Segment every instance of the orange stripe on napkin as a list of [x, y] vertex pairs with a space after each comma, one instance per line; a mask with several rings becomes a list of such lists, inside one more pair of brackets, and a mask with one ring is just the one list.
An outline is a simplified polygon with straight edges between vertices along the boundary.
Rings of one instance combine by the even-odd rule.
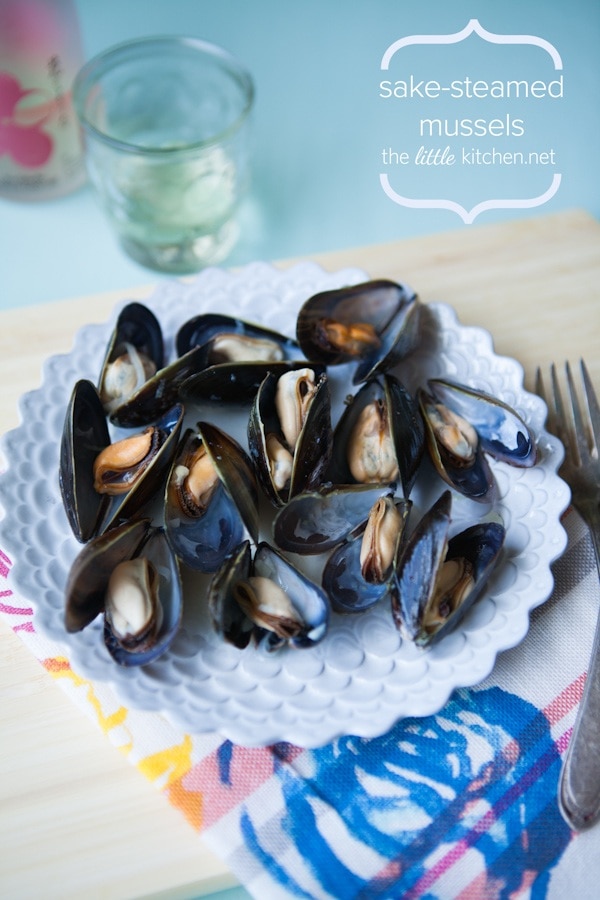
[[[105, 715], [102, 709], [101, 704], [94, 690], [93, 684], [77, 675], [71, 668], [69, 661], [66, 657], [55, 657], [42, 660], [44, 667], [56, 678], [68, 678], [77, 687], [87, 687], [87, 700], [95, 711], [98, 724], [105, 734], [124, 723], [129, 710], [122, 706], [113, 713]], [[131, 750], [131, 745], [121, 745], [120, 749], [126, 753]]]

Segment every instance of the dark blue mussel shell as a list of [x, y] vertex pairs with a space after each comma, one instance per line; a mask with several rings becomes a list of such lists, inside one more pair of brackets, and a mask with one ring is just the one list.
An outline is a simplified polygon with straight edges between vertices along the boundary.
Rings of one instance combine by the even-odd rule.
[[[426, 646], [439, 639], [455, 628], [479, 597], [500, 557], [505, 537], [505, 529], [499, 522], [487, 521], [477, 523], [449, 539], [451, 516], [452, 494], [446, 490], [425, 514], [406, 541], [396, 569], [391, 594], [393, 620], [402, 634], [420, 646]], [[460, 590], [452, 586], [439, 591], [439, 577], [444, 563], [456, 561], [458, 570], [464, 573], [463, 564], [465, 560], [468, 577], [465, 582], [459, 582]]]
[[[258, 490], [251, 460], [238, 442], [215, 425], [200, 421], [195, 428], [188, 429], [180, 441], [168, 480], [165, 499], [165, 525], [169, 541], [180, 560], [195, 570], [211, 574], [220, 567], [226, 557], [249, 535], [255, 542], [258, 538], [259, 525], [258, 514]], [[199, 505], [186, 494], [186, 479], [196, 453], [205, 451], [216, 479], [206, 503]]]
[[169, 648], [180, 627], [183, 607], [183, 595], [178, 563], [166, 540], [163, 529], [152, 526], [148, 519], [138, 519], [120, 525], [90, 540], [82, 549], [72, 565], [68, 578], [65, 595], [65, 625], [68, 632], [77, 632], [88, 626], [99, 615], [105, 613], [106, 595], [110, 578], [116, 566], [123, 562], [144, 556], [151, 562], [158, 576], [158, 606], [155, 611], [156, 630], [137, 650], [132, 642], [126, 646], [118, 639], [105, 615], [103, 633], [105, 645], [116, 662], [123, 666], [142, 666], [154, 661]]
[[[209, 590], [209, 607], [212, 623], [217, 633], [229, 642], [242, 649], [252, 641], [270, 652], [286, 647], [298, 649], [310, 648], [322, 640], [327, 632], [329, 621], [329, 604], [325, 592], [267, 542], [260, 541], [253, 556], [249, 541], [245, 541], [225, 561], [213, 578]], [[240, 607], [236, 595], [237, 586], [252, 577], [258, 577], [270, 580], [287, 595], [296, 612], [298, 627], [294, 635], [286, 637], [256, 622]]]
[[353, 380], [356, 385], [389, 370], [415, 348], [419, 342], [421, 333], [420, 318], [421, 305], [416, 294], [406, 285], [383, 278], [321, 292], [306, 300], [297, 316], [296, 335], [304, 355], [309, 359], [329, 365], [356, 363]]
[[429, 391], [442, 403], [467, 420], [477, 431], [484, 452], [510, 465], [521, 467], [530, 467], [536, 463], [537, 449], [533, 435], [523, 418], [508, 404], [488, 393], [453, 381], [442, 379], [430, 379], [428, 383]]
[[[406, 498], [410, 496], [424, 452], [425, 442], [424, 424], [416, 401], [397, 377], [387, 373], [364, 384], [348, 402], [334, 430], [332, 458], [330, 470], [331, 480], [336, 483], [355, 484], [357, 480], [351, 469], [349, 454], [360, 453], [360, 437], [357, 433], [359, 419], [365, 407], [371, 405], [380, 411], [381, 426], [389, 426], [397, 464], [396, 478], [400, 481], [403, 494]], [[375, 483], [392, 479], [378, 475], [372, 479]]]

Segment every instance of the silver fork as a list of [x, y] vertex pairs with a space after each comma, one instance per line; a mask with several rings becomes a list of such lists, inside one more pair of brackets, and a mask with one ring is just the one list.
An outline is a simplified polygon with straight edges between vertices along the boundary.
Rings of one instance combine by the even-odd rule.
[[[545, 391], [540, 370], [536, 371], [536, 393], [544, 399], [548, 407], [547, 428], [561, 440], [565, 448], [565, 458], [559, 473], [571, 488], [573, 505], [588, 526], [591, 535], [600, 576], [600, 407], [585, 362], [580, 360], [584, 404], [579, 401], [569, 363], [565, 367], [568, 398], [564, 403], [555, 366], [551, 366], [551, 392]], [[599, 616], [583, 695], [560, 777], [558, 793], [559, 808], [566, 821], [576, 830], [582, 830], [591, 826], [600, 815], [600, 620]]]

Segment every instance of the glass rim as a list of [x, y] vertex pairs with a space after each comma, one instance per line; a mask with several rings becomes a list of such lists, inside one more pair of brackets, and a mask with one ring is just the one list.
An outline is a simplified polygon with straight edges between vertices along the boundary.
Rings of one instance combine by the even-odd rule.
[[[238, 131], [252, 109], [255, 92], [253, 79], [248, 70], [229, 52], [220, 46], [199, 38], [181, 35], [157, 35], [131, 39], [111, 46], [90, 58], [77, 72], [72, 89], [73, 104], [81, 126], [100, 141], [122, 151], [156, 157], [163, 155], [182, 154], [220, 143]], [[151, 57], [152, 47], [169, 46], [186, 46], [221, 63], [239, 86], [244, 103], [239, 113], [232, 123], [210, 137], [171, 147], [153, 147], [135, 143], [111, 136], [92, 122], [85, 113], [85, 101], [94, 85], [99, 83], [102, 75], [114, 70], [138, 48], [146, 47]]]

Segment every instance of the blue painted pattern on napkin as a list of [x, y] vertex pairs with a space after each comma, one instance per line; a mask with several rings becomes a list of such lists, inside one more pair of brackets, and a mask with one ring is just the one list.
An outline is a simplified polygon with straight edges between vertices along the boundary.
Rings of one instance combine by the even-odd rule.
[[[509, 898], [514, 891], [529, 886], [532, 898], [545, 897], [550, 873], [572, 836], [554, 801], [561, 761], [544, 714], [526, 701], [497, 687], [481, 691], [458, 690], [442, 712], [424, 719], [403, 719], [387, 734], [374, 740], [346, 737], [290, 762], [285, 743], [273, 748], [281, 763], [276, 769], [286, 808], [277, 826], [302, 859], [312, 882], [319, 884], [324, 898], [442, 898], [453, 880], [453, 871], [465, 853], [480, 854], [478, 896]], [[245, 810], [240, 824], [248, 850], [290, 896], [310, 896], [284, 865], [281, 839], [273, 840], [274, 829], [262, 829]], [[365, 880], [358, 867], [343, 861], [339, 841], [349, 835], [382, 859], [381, 871]], [[337, 839], [331, 825], [321, 828], [319, 820], [325, 813], [341, 818]]]

